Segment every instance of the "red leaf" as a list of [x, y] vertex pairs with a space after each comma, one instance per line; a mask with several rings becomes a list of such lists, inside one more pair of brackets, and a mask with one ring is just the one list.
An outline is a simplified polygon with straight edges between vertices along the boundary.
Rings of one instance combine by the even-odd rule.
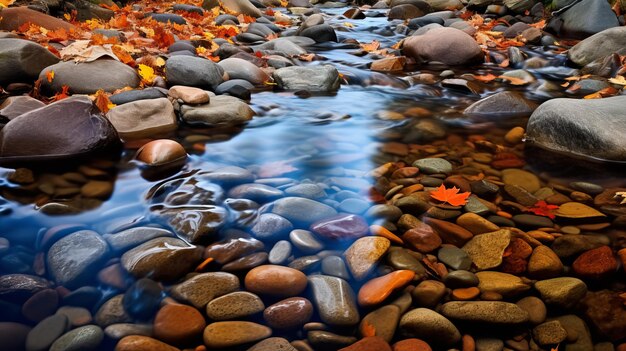
[[471, 194], [470, 192], [460, 193], [458, 192], [461, 190], [455, 187], [447, 190], [443, 184], [436, 190], [431, 192], [431, 197], [435, 199], [454, 206], [461, 206], [467, 204], [467, 199]]
[[555, 219], [555, 215], [552, 212], [552, 210], [556, 210], [560, 206], [547, 204], [545, 201], [541, 200], [534, 204], [533, 207], [528, 208], [528, 211], [531, 212], [536, 215], [548, 217], [551, 219]]

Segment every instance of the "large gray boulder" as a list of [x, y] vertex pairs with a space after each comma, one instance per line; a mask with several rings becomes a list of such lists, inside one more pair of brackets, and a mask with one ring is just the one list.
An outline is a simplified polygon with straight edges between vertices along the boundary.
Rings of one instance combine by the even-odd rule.
[[0, 39], [0, 85], [6, 85], [16, 82], [31, 82], [36, 80], [42, 70], [46, 67], [57, 63], [60, 60], [48, 50], [39, 44], [27, 40], [19, 39]]
[[610, 28], [620, 26], [619, 22], [608, 1], [602, 0], [582, 0], [565, 11], [560, 17], [562, 24], [560, 31], [561, 36], [576, 38], [584, 38]]
[[205, 88], [209, 88], [213, 91], [223, 80], [224, 71], [222, 67], [207, 59], [189, 56], [173, 56], [167, 60], [165, 67], [167, 81], [170, 86], [177, 85], [181, 85]]
[[618, 96], [610, 98], [583, 100], [562, 98], [550, 100], [539, 106], [529, 119], [526, 138], [530, 142], [543, 148], [569, 154], [613, 161], [626, 161], [626, 143], [624, 137], [626, 133], [626, 96]]
[[[92, 94], [101, 89], [107, 92], [110, 92], [127, 87], [135, 88], [139, 86], [140, 79], [135, 70], [128, 66], [114, 59], [101, 58], [94, 61], [88, 62], [76, 63], [72, 61], [62, 62], [56, 64], [48, 67], [41, 72], [39, 76], [42, 82], [42, 88], [49, 92], [58, 92], [62, 91], [63, 86], [68, 86], [71, 93], [76, 94]], [[50, 83], [46, 76], [49, 71], [54, 71], [54, 78]]]
[[202, 124], [211, 126], [226, 125], [237, 125], [242, 124], [252, 119], [255, 114], [253, 110], [243, 101], [235, 97], [224, 95], [212, 97], [209, 103], [197, 105], [182, 105], [180, 109], [180, 114], [183, 121], [192, 124]]
[[402, 49], [403, 54], [412, 58], [419, 62], [437, 61], [449, 65], [462, 65], [482, 62], [484, 57], [483, 51], [475, 40], [468, 34], [458, 29], [446, 27], [432, 29], [421, 35], [411, 36], [405, 40]]
[[327, 65], [317, 66], [306, 67], [296, 66], [281, 68], [277, 70], [273, 73], [273, 80], [277, 83], [279, 88], [286, 90], [299, 90], [320, 91], [327, 92], [339, 89], [340, 83], [339, 73], [335, 67]]
[[577, 44], [568, 51], [568, 56], [570, 60], [579, 65], [582, 66], [586, 65], [595, 60], [603, 58], [611, 54], [616, 53], [622, 55], [626, 55], [626, 27], [621, 26], [607, 29], [583, 40]]

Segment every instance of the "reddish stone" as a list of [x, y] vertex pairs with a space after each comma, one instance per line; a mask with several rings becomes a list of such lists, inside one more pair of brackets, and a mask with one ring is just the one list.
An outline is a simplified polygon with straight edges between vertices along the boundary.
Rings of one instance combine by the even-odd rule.
[[576, 259], [572, 265], [574, 272], [579, 276], [583, 278], [594, 279], [600, 279], [608, 276], [615, 272], [618, 267], [618, 263], [613, 254], [612, 249], [608, 246], [603, 246], [598, 248], [587, 251], [582, 254]]
[[503, 257], [503, 262], [500, 267], [499, 270], [504, 273], [507, 273], [515, 275], [521, 275], [526, 271], [528, 263], [526, 259], [520, 257], [514, 256]]
[[410, 178], [415, 177], [419, 173], [419, 169], [416, 167], [404, 167], [393, 172], [391, 176], [391, 179], [395, 179]]
[[26, 23], [28, 23], [51, 30], [64, 29], [68, 31], [75, 27], [72, 25], [59, 19], [34, 10], [32, 10], [26, 7], [16, 7], [12, 8], [5, 8], [0, 11], [0, 30], [11, 31], [17, 31], [19, 27]]
[[293, 297], [278, 302], [266, 308], [263, 313], [264, 318], [270, 327], [280, 329], [289, 329], [301, 326], [309, 321], [314, 311], [313, 305], [308, 299], [301, 297]]
[[154, 321], [154, 336], [158, 339], [168, 343], [179, 343], [193, 340], [201, 335], [206, 325], [205, 319], [199, 311], [191, 306], [171, 304], [162, 307], [158, 312]]
[[464, 228], [456, 224], [442, 220], [432, 218], [428, 217], [424, 217], [424, 222], [432, 227], [445, 243], [453, 244], [458, 247], [462, 246], [473, 237], [472, 233]]
[[26, 301], [22, 307], [22, 313], [29, 321], [38, 322], [51, 315], [57, 310], [58, 306], [59, 296], [57, 291], [53, 289], [44, 289], [35, 294]]
[[614, 342], [619, 340], [623, 340], [626, 335], [626, 308], [624, 308], [624, 302], [617, 292], [606, 290], [602, 290], [597, 292], [590, 292], [582, 299], [581, 304], [582, 310], [587, 320], [591, 322], [590, 326], [597, 331], [599, 335], [609, 339]]
[[440, 247], [442, 243], [442, 241], [438, 234], [434, 232], [432, 227], [424, 223], [420, 223], [420, 224], [405, 232], [402, 238], [405, 243], [411, 248], [419, 252], [426, 253], [433, 251]]
[[274, 265], [263, 265], [254, 268], [248, 272], [245, 278], [245, 286], [248, 291], [259, 294], [270, 295], [284, 297], [290, 297], [299, 295], [306, 287], [308, 283], [307, 278], [301, 271], [289, 267]]
[[475, 342], [472, 336], [471, 336], [467, 334], [462, 336], [462, 351], [474, 351], [476, 347], [475, 346]]
[[419, 339], [411, 338], [413, 339], [407, 339], [396, 342], [393, 346], [393, 351], [432, 351], [431, 347], [425, 342]]
[[525, 165], [525, 161], [517, 156], [516, 154], [510, 153], [499, 153], [494, 155], [494, 159], [490, 166], [496, 169], [516, 168], [520, 168]]
[[626, 248], [625, 248], [618, 251], [618, 255], [622, 264], [623, 267], [626, 267]]
[[523, 240], [518, 238], [514, 238], [506, 249], [504, 255], [507, 256], [512, 256], [521, 258], [525, 259], [529, 257], [533, 253], [533, 249], [527, 242]]
[[406, 285], [414, 278], [415, 274], [413, 271], [407, 270], [398, 270], [388, 274], [371, 280], [362, 286], [358, 294], [358, 301], [361, 306], [373, 306], [383, 302], [386, 298], [390, 296], [392, 292]]
[[372, 336], [370, 337], [366, 337], [347, 347], [341, 349], [338, 351], [392, 351], [391, 347], [385, 340], [380, 337], [376, 336]]
[[343, 214], [336, 216], [321, 220], [311, 225], [311, 230], [320, 236], [327, 239], [337, 240], [356, 239], [365, 236], [369, 231], [369, 227], [365, 219], [357, 215], [350, 214], [348, 215]]

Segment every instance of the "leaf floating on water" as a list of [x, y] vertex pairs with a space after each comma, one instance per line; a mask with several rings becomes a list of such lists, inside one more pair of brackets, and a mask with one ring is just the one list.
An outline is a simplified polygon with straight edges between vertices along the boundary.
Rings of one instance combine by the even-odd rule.
[[503, 75], [499, 75], [498, 78], [506, 80], [511, 84], [514, 85], [525, 85], [530, 83], [520, 78]]
[[360, 46], [362, 50], [369, 52], [377, 50], [380, 46], [380, 42], [374, 40], [370, 43], [361, 43]]
[[459, 193], [460, 189], [453, 187], [451, 189], [447, 189], [443, 184], [436, 190], [430, 193], [431, 197], [435, 199], [449, 204], [453, 206], [462, 206], [467, 203], [467, 199], [471, 193], [469, 192]]
[[547, 201], [541, 200], [534, 204], [533, 207], [528, 208], [528, 211], [531, 212], [536, 215], [541, 216], [547, 217], [551, 219], [555, 219], [555, 214], [551, 211], [559, 209], [559, 206], [555, 205], [551, 205], [546, 202]]
[[473, 75], [474, 79], [478, 80], [485, 83], [491, 82], [497, 78], [495, 75], [488, 73], [490, 74], [482, 75]]
[[258, 171], [258, 176], [262, 178], [268, 178], [280, 176], [297, 170], [299, 169], [292, 166], [286, 161], [274, 161], [276, 162], [271, 162], [261, 165]]

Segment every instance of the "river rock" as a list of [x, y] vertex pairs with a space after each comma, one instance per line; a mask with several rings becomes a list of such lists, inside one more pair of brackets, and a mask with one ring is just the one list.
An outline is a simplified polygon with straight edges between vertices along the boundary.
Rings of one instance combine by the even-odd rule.
[[620, 26], [619, 22], [609, 3], [604, 1], [582, 0], [566, 10], [559, 18], [563, 22], [559, 31], [563, 36], [577, 38], [584, 38], [610, 28]]
[[401, 315], [399, 307], [394, 305], [386, 305], [367, 314], [362, 320], [359, 328], [361, 331], [366, 330], [368, 325], [373, 326], [376, 332], [376, 336], [382, 337], [385, 341], [390, 342], [393, 338], [395, 334]]
[[259, 342], [255, 344], [246, 351], [250, 351], [299, 351], [295, 347], [291, 345], [287, 339], [279, 337], [270, 337]]
[[[139, 86], [140, 79], [135, 70], [117, 60], [101, 58], [94, 61], [88, 62], [84, 62], [76, 64], [72, 61], [58, 63], [47, 67], [40, 73], [39, 78], [42, 82], [42, 88], [54, 92], [60, 92], [63, 86], [68, 86], [71, 93], [78, 94], [93, 94], [102, 89], [107, 92], [110, 92], [127, 87], [135, 88]], [[46, 75], [49, 71], [54, 71], [54, 78], [52, 82], [48, 82]]]
[[53, 314], [58, 309], [59, 296], [56, 290], [52, 289], [45, 289], [36, 293], [27, 300], [22, 307], [22, 315], [31, 322], [38, 322]]
[[521, 299], [515, 304], [528, 313], [529, 317], [529, 322], [534, 325], [537, 325], [544, 322], [546, 318], [547, 312], [547, 308], [542, 300], [534, 296], [529, 296]]
[[226, 73], [228, 73], [230, 79], [243, 79], [255, 85], [262, 85], [270, 79], [269, 75], [252, 63], [243, 59], [231, 57], [219, 62], [218, 65], [222, 67]]
[[56, 314], [45, 319], [38, 323], [28, 334], [26, 338], [25, 347], [26, 351], [44, 351], [48, 350], [54, 341], [64, 334], [69, 326], [68, 318], [64, 315]]
[[339, 73], [336, 68], [330, 65], [324, 65], [322, 66], [314, 66], [308, 67], [296, 66], [280, 68], [273, 73], [273, 80], [277, 83], [279, 88], [286, 90], [303, 90], [327, 92], [339, 89], [340, 83]]
[[545, 279], [557, 277], [563, 272], [563, 264], [557, 255], [547, 246], [542, 245], [535, 248], [529, 259], [527, 270], [530, 277], [537, 279]]
[[572, 267], [577, 276], [587, 279], [595, 279], [597, 280], [609, 277], [618, 269], [618, 262], [613, 253], [612, 249], [608, 246], [603, 246], [598, 248], [587, 251], [582, 254], [573, 262]]
[[218, 264], [226, 264], [238, 258], [263, 249], [264, 247], [263, 243], [251, 237], [237, 237], [233, 238], [227, 238], [219, 242], [209, 245], [205, 250], [204, 256], [213, 258]]
[[289, 238], [292, 244], [299, 250], [305, 253], [316, 253], [320, 251], [324, 248], [324, 244], [311, 232], [307, 230], [295, 229], [289, 233]]
[[497, 301], [455, 301], [446, 303], [441, 306], [440, 313], [449, 319], [472, 323], [494, 324], [501, 325], [518, 325], [528, 322], [529, 318], [529, 314], [523, 309], [512, 303]]
[[256, 222], [250, 231], [259, 240], [274, 242], [284, 237], [293, 230], [293, 225], [285, 218], [272, 213], [264, 213], [259, 216]]
[[353, 277], [357, 280], [362, 280], [373, 270], [380, 259], [387, 251], [390, 246], [390, 241], [383, 237], [369, 236], [371, 237], [364, 237], [357, 240], [346, 250], [345, 255], [347, 265]]
[[106, 240], [110, 247], [117, 252], [123, 252], [127, 250], [152, 239], [160, 237], [169, 237], [173, 236], [173, 233], [164, 229], [152, 227], [137, 227], [124, 230], [120, 232], [112, 234], [107, 234], [103, 235], [103, 239]]
[[0, 66], [2, 69], [0, 72], [0, 84], [6, 86], [11, 83], [22, 82], [31, 83], [38, 78], [41, 71], [48, 66], [56, 64], [60, 60], [48, 50], [42, 46], [29, 40], [17, 39], [2, 39], [0, 42]]
[[313, 232], [322, 238], [330, 240], [351, 240], [362, 237], [368, 233], [369, 229], [367, 222], [361, 216], [349, 214], [347, 215], [342, 214], [332, 217], [323, 219], [312, 224], [310, 228], [312, 232]]
[[530, 285], [520, 278], [511, 274], [493, 271], [482, 271], [482, 272], [475, 273], [479, 280], [479, 289], [483, 292], [494, 292], [506, 297], [518, 295], [530, 289]]
[[262, 16], [262, 12], [256, 7], [255, 7], [253, 3], [248, 0], [226, 0], [222, 2], [222, 5], [232, 13], [246, 15], [251, 16], [257, 18]]
[[292, 252], [292, 246], [290, 242], [286, 240], [280, 240], [273, 246], [269, 253], [268, 257], [268, 261], [272, 264], [280, 264], [286, 262], [289, 257], [291, 256]]
[[372, 279], [363, 285], [358, 292], [358, 304], [364, 307], [373, 306], [381, 303], [396, 290], [403, 287], [411, 281], [415, 277], [415, 273], [410, 270], [398, 270], [386, 275]]
[[162, 307], [157, 313], [154, 320], [154, 334], [156, 338], [165, 342], [174, 344], [188, 341], [194, 339], [202, 333], [206, 325], [203, 315], [196, 309], [190, 306], [174, 304], [169, 304]]
[[312, 303], [308, 299], [300, 297], [292, 297], [278, 302], [266, 308], [263, 313], [263, 316], [268, 325], [273, 328], [280, 329], [290, 329], [302, 326], [310, 320], [314, 311]]
[[468, 212], [460, 216], [456, 219], [456, 223], [471, 232], [475, 235], [498, 231], [499, 227], [481, 216], [477, 214]]
[[264, 310], [265, 306], [262, 300], [257, 295], [247, 292], [233, 292], [214, 299], [209, 302], [206, 309], [207, 316], [213, 320], [218, 321], [243, 318], [260, 312]]
[[317, 221], [336, 215], [337, 213], [333, 208], [325, 204], [305, 198], [295, 197], [285, 197], [274, 202], [271, 212], [286, 218], [291, 222], [295, 224], [304, 224], [309, 225]]
[[546, 322], [536, 326], [532, 331], [533, 340], [538, 344], [542, 346], [558, 344], [564, 341], [567, 337], [567, 332], [562, 326], [559, 321], [554, 321]]
[[182, 240], [175, 238], [162, 237], [153, 239], [130, 250], [123, 254], [121, 258], [121, 262], [124, 268], [134, 276], [139, 278], [146, 277], [156, 280], [172, 281], [177, 279], [193, 269], [196, 264], [200, 261], [202, 253], [198, 247], [188, 244]]
[[283, 297], [295, 296], [301, 293], [307, 287], [307, 280], [305, 275], [301, 272], [295, 269], [287, 267], [275, 265], [264, 265], [254, 268], [248, 272], [245, 278], [245, 285], [247, 290], [255, 293]]
[[318, 312], [323, 322], [333, 326], [352, 326], [357, 324], [360, 319], [358, 309], [355, 302], [354, 293], [348, 282], [340, 278], [323, 275], [311, 275], [308, 279], [310, 284], [314, 302]]
[[119, 136], [125, 139], [146, 138], [176, 130], [177, 126], [177, 121], [173, 106], [167, 98], [157, 98], [159, 99], [140, 100], [115, 107], [108, 112], [106, 116], [113, 125], [117, 131]]
[[233, 198], [243, 198], [248, 199], [254, 201], [258, 203], [264, 203], [272, 201], [284, 196], [283, 191], [274, 187], [268, 185], [256, 183], [251, 183], [249, 184], [242, 184], [235, 187], [228, 191], [228, 197]]
[[603, 336], [614, 342], [624, 338], [626, 330], [626, 312], [623, 307], [623, 300], [618, 292], [607, 290], [603, 290], [595, 292], [589, 292], [581, 302], [582, 307], [585, 317], [589, 320], [596, 331]]
[[208, 92], [204, 90], [198, 88], [185, 86], [181, 85], [177, 85], [171, 87], [168, 91], [168, 96], [175, 99], [179, 99], [188, 104], [202, 104], [210, 102], [210, 96]]
[[600, 99], [552, 99], [542, 104], [532, 115], [527, 125], [527, 139], [532, 143], [546, 149], [569, 154], [616, 161], [626, 161], [626, 148], [621, 137], [626, 131], [624, 121], [626, 117], [626, 113], [622, 107], [626, 102], [626, 95]]
[[417, 225], [405, 232], [402, 236], [402, 240], [411, 248], [422, 253], [427, 253], [435, 250], [441, 246], [442, 242], [441, 238], [434, 231], [429, 225], [425, 224], [420, 221]]
[[233, 274], [224, 272], [209, 272], [196, 275], [172, 287], [171, 294], [175, 299], [188, 303], [199, 309], [204, 309], [208, 303], [218, 297], [238, 290], [240, 285], [239, 278]]
[[28, 23], [50, 30], [54, 30], [63, 29], [67, 31], [77, 28], [65, 21], [29, 8], [25, 6], [19, 6], [21, 7], [4, 8], [0, 10], [0, 30], [11, 31], [18, 31], [21, 26]]
[[102, 115], [88, 98], [78, 96], [68, 98], [22, 115], [10, 121], [0, 132], [0, 162], [41, 161], [54, 159], [73, 158], [99, 152], [119, 146], [119, 139], [114, 128], [106, 118]]
[[538, 105], [528, 100], [520, 93], [512, 91], [506, 91], [493, 94], [474, 103], [467, 108], [463, 112], [466, 116], [480, 120], [500, 120], [510, 118], [529, 117]]
[[478, 270], [487, 270], [499, 266], [502, 262], [502, 258], [505, 250], [509, 244], [511, 239], [511, 232], [507, 229], [502, 229], [494, 232], [477, 235], [475, 236], [461, 248], [469, 255]]
[[29, 96], [10, 96], [3, 101], [0, 105], [0, 118], [4, 118], [10, 120], [15, 118], [23, 114], [37, 109], [46, 106], [43, 102], [40, 101]]
[[606, 29], [583, 40], [568, 50], [568, 55], [569, 59], [580, 66], [584, 66], [598, 59], [601, 59], [614, 53], [622, 55], [626, 54], [626, 27], [623, 26]]
[[233, 125], [242, 124], [252, 119], [255, 114], [253, 110], [243, 101], [235, 97], [222, 95], [211, 98], [209, 103], [198, 105], [182, 105], [180, 110], [182, 121], [193, 124], [201, 124], [210, 126], [227, 125]]
[[109, 248], [107, 244], [98, 233], [87, 230], [83, 230], [69, 235], [60, 239], [52, 245], [47, 255], [47, 262], [51, 273], [57, 283], [70, 287], [74, 287], [88, 279], [93, 278], [93, 270], [97, 268], [107, 257], [109, 252]]
[[408, 37], [404, 42], [402, 49], [403, 54], [413, 58], [419, 62], [438, 61], [448, 65], [462, 65], [482, 62], [484, 55], [480, 47], [472, 37], [463, 31], [453, 28], [442, 27], [432, 29], [421, 35]]
[[166, 62], [165, 69], [167, 82], [171, 85], [182, 85], [203, 88], [209, 88], [213, 91], [223, 80], [223, 69], [213, 62], [207, 59], [196, 57], [179, 55], [170, 57]]
[[168, 222], [177, 234], [192, 243], [204, 243], [214, 238], [219, 230], [225, 225], [228, 214], [227, 210], [223, 207], [206, 205], [201, 207], [192, 206], [188, 207], [179, 206], [170, 208], [163, 209], [160, 214], [167, 218]]
[[115, 351], [179, 351], [179, 349], [169, 345], [160, 341], [147, 336], [135, 335], [126, 336], [119, 341], [116, 346]]
[[104, 333], [100, 327], [93, 325], [87, 325], [87, 326], [76, 328], [64, 334], [52, 344], [49, 350], [52, 351], [82, 351], [97, 350], [100, 346], [101, 343], [104, 338]]
[[584, 297], [587, 292], [587, 287], [585, 283], [579, 279], [570, 277], [560, 277], [556, 278], [538, 281], [534, 285], [535, 289], [541, 294], [541, 298], [549, 305], [552, 304], [564, 308], [569, 308], [575, 305]]
[[244, 321], [223, 321], [209, 324], [204, 331], [203, 336], [205, 345], [214, 349], [221, 349], [240, 345], [261, 340], [269, 337], [272, 333], [271, 329], [265, 326], [256, 323]]
[[458, 329], [446, 318], [440, 314], [432, 310], [425, 308], [416, 308], [406, 313], [400, 320], [399, 327], [402, 334], [408, 337], [416, 337], [432, 344], [451, 346], [457, 343], [461, 340], [461, 335]]

